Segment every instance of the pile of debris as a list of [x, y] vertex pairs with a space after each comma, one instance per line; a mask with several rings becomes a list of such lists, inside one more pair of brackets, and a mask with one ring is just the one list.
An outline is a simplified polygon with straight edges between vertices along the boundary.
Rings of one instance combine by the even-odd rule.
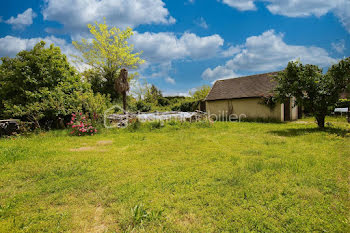
[[9, 136], [14, 134], [18, 132], [19, 128], [19, 120], [15, 119], [9, 119], [5, 120], [0, 120], [0, 137], [3, 136]]
[[160, 121], [178, 121], [185, 122], [183, 121], [192, 122], [196, 122], [201, 121], [207, 119], [207, 113], [205, 112], [200, 111], [190, 112], [182, 112], [172, 111], [170, 112], [164, 112], [142, 113], [134, 113], [118, 114], [114, 114], [108, 115], [107, 119], [109, 124], [115, 125], [120, 128], [125, 127], [131, 122], [133, 122], [137, 120], [141, 122]]

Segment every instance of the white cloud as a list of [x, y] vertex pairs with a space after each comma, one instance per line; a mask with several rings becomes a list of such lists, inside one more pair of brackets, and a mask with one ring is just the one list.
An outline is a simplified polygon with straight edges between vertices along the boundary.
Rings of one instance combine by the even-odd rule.
[[256, 10], [256, 7], [254, 3], [254, 0], [223, 0], [222, 2], [230, 6], [231, 7], [236, 8], [241, 11], [254, 10]]
[[223, 50], [221, 54], [222, 54], [223, 57], [231, 57], [236, 54], [240, 52], [241, 51], [241, 47], [239, 46], [230, 46], [227, 50]]
[[222, 79], [233, 78], [238, 76], [233, 70], [225, 66], [218, 66], [213, 69], [208, 68], [203, 72], [202, 77], [203, 79], [208, 80], [213, 80]]
[[[161, 0], [45, 0], [45, 4], [42, 12], [45, 20], [48, 20], [60, 22], [64, 26], [64, 30], [74, 34], [76, 34], [87, 31], [87, 24], [95, 21], [102, 22], [105, 16], [107, 24], [121, 28], [125, 28], [126, 26], [135, 27], [141, 24], [171, 24], [175, 23], [175, 19], [171, 17], [167, 8], [165, 8], [165, 3]], [[52, 29], [48, 31], [53, 31], [56, 29]]]
[[28, 39], [10, 36], [6, 36], [2, 38], [0, 38], [0, 57], [6, 56], [10, 57], [14, 57], [18, 52], [25, 50], [29, 50], [33, 48], [37, 43], [41, 41], [45, 41], [47, 47], [53, 44], [56, 46], [60, 47], [62, 53], [65, 54], [71, 61], [71, 59], [70, 55], [75, 54], [76, 56], [77, 52], [70, 43], [69, 45], [64, 39], [58, 38], [54, 36], [50, 36], [43, 38], [37, 37], [39, 38], [34, 38]]
[[134, 43], [136, 50], [143, 50], [143, 57], [149, 62], [163, 63], [175, 60], [188, 58], [193, 59], [200, 59], [205, 58], [212, 57], [217, 55], [221, 47], [224, 43], [224, 40], [218, 35], [213, 35], [204, 37], [200, 37], [193, 33], [185, 33], [179, 37], [172, 33], [167, 32], [153, 33], [148, 32], [142, 33], [136, 32], [134, 36], [131, 39], [131, 43]]
[[231, 59], [227, 61], [225, 65], [217, 67], [213, 69], [208, 68], [202, 73], [202, 78], [207, 79], [217, 79], [224, 78], [232, 72], [233, 74], [237, 72], [241, 73], [244, 72], [252, 73], [256, 72], [275, 71], [284, 68], [289, 61], [299, 59], [304, 63], [316, 64], [324, 67], [337, 62], [337, 60], [329, 56], [326, 50], [322, 48], [311, 46], [310, 47], [286, 44], [283, 40], [283, 34], [277, 33], [273, 30], [269, 30], [258, 36], [248, 37], [240, 52]]
[[12, 17], [4, 22], [11, 25], [15, 29], [23, 29], [23, 28], [32, 24], [33, 24], [33, 19], [37, 16], [35, 12], [31, 9], [33, 8], [29, 8], [21, 14], [18, 14], [17, 17]]
[[208, 27], [209, 27], [207, 23], [203, 17], [200, 17], [199, 19], [195, 21], [195, 24], [199, 26], [200, 27], [205, 28], [203, 29], [208, 29]]
[[162, 90], [163, 96], [167, 97], [168, 96], [179, 96], [190, 97], [190, 96], [189, 92], [184, 91], [168, 90]]
[[148, 77], [155, 78], [164, 78], [166, 82], [174, 84], [176, 83], [169, 79], [169, 74], [172, 69], [172, 62], [177, 60], [192, 59], [192, 60], [208, 58], [218, 56], [224, 41], [219, 35], [213, 35], [204, 37], [200, 37], [195, 34], [186, 32], [180, 36], [168, 32], [152, 33], [148, 32], [142, 33], [135, 32], [134, 36], [132, 37], [130, 41], [135, 47], [136, 51], [143, 51], [142, 58], [146, 59], [146, 64], [141, 68], [143, 73], [151, 73]]
[[313, 15], [317, 17], [321, 17], [329, 12], [333, 12], [339, 19], [348, 32], [350, 32], [350, 0], [223, 0], [222, 2], [232, 7], [242, 11], [251, 10], [256, 10], [255, 2], [265, 2], [267, 8], [271, 13], [276, 14], [282, 15], [290, 17], [305, 17]]
[[165, 80], [166, 82], [174, 85], [176, 82], [174, 81], [176, 80], [170, 77], [169, 77], [165, 78]]
[[332, 48], [337, 52], [341, 54], [343, 54], [345, 49], [345, 40], [343, 39], [337, 42], [331, 43]]

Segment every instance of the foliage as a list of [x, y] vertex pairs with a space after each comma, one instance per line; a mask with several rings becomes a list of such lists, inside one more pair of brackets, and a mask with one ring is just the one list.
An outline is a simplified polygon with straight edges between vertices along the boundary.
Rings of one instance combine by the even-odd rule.
[[[13, 139], [0, 139], [0, 199], [0, 232], [100, 232], [128, 231], [128, 227], [132, 228], [134, 223], [144, 221], [133, 232], [329, 232], [349, 232], [348, 218], [350, 205], [349, 192], [349, 136], [341, 136], [340, 132], [350, 129], [344, 117], [338, 122], [339, 118], [327, 117], [334, 125], [330, 130], [319, 130], [310, 118], [297, 123], [279, 124], [240, 123], [219, 122], [204, 128], [186, 122], [150, 131], [106, 130], [93, 137], [68, 137], [69, 132], [59, 130]], [[160, 219], [139, 216], [151, 216], [162, 210]], [[139, 211], [130, 211], [137, 205], [145, 204]]]
[[[121, 30], [115, 27], [109, 28], [104, 21], [103, 25], [96, 22], [94, 26], [89, 23], [88, 27], [93, 37], [92, 41], [86, 39], [82, 39], [81, 42], [73, 41], [73, 44], [77, 50], [81, 52], [81, 57], [76, 57], [78, 61], [87, 64], [94, 69], [90, 71], [85, 75], [94, 82], [94, 90], [104, 91], [101, 94], [109, 94], [113, 100], [118, 98], [113, 88], [115, 82], [122, 68], [131, 69], [136, 69], [139, 65], [145, 63], [140, 57], [141, 53], [133, 53], [133, 45], [129, 45], [128, 40], [133, 34], [132, 29], [128, 27], [127, 29]], [[130, 79], [135, 76], [130, 75]]]
[[303, 65], [299, 62], [290, 62], [284, 71], [279, 73], [278, 78], [277, 76], [278, 85], [276, 89], [278, 99], [283, 102], [292, 97], [296, 97], [296, 104], [302, 106], [315, 116], [316, 119], [320, 128], [324, 128], [324, 121], [325, 117], [334, 106], [338, 100], [341, 93], [346, 89], [350, 82], [350, 57], [340, 61], [339, 63], [334, 65], [328, 70], [326, 74], [322, 74], [322, 69], [314, 65]]
[[159, 106], [164, 106], [162, 107], [170, 105], [170, 102], [167, 98], [163, 97], [159, 97], [157, 101], [157, 102]]
[[[68, 62], [66, 56], [61, 54], [60, 48], [51, 45], [49, 48], [45, 48], [45, 42], [39, 42], [32, 50], [19, 52], [15, 58], [2, 58], [2, 63], [0, 66], [0, 94], [1, 104], [0, 113], [1, 117], [18, 117], [24, 120], [33, 122], [36, 127], [40, 127], [40, 121], [53, 122], [57, 125], [67, 116], [73, 112], [83, 108], [95, 108], [87, 105], [93, 102], [94, 96], [88, 83], [82, 82], [77, 72]], [[108, 103], [108, 97], [98, 95], [98, 99]], [[81, 101], [87, 101], [88, 103]]]
[[268, 96], [263, 96], [261, 97], [261, 101], [260, 103], [270, 108], [270, 110], [272, 110], [276, 107], [277, 101], [275, 97], [276, 96], [270, 95], [266, 95]]
[[146, 79], [141, 79], [143, 80], [138, 79], [134, 79], [130, 81], [131, 87], [131, 91], [132, 93], [136, 98], [139, 101], [144, 99], [150, 87]]
[[97, 129], [96, 128], [93, 124], [94, 120], [95, 122], [97, 117], [95, 114], [93, 121], [89, 119], [89, 118], [88, 114], [84, 114], [81, 112], [77, 112], [79, 113], [73, 113], [71, 119], [70, 123], [68, 124], [71, 128], [73, 130], [69, 133], [72, 135], [77, 136], [83, 136], [90, 135], [92, 136], [97, 133]]
[[195, 100], [197, 101], [193, 101], [187, 100], [189, 101], [185, 101], [177, 104], [172, 107], [173, 112], [174, 111], [191, 112], [196, 111], [198, 109], [199, 101]]
[[190, 96], [196, 100], [204, 100], [209, 93], [211, 89], [212, 88], [208, 85], [204, 85], [198, 88], [193, 92], [189, 91]]
[[147, 112], [151, 111], [152, 107], [151, 104], [144, 102], [146, 101], [139, 100], [141, 101], [137, 101], [136, 104], [136, 111], [139, 112]]
[[132, 221], [131, 223], [133, 227], [135, 227], [139, 225], [142, 225], [147, 222], [159, 220], [161, 218], [162, 212], [162, 211], [147, 210], [144, 206], [143, 204], [140, 204], [135, 206], [131, 209], [132, 217]]
[[146, 93], [145, 98], [144, 98], [146, 102], [153, 103], [157, 105], [158, 103], [158, 99], [162, 98], [163, 96], [162, 97], [162, 93], [153, 83], [150, 88], [147, 89]]
[[340, 99], [335, 105], [336, 108], [349, 108], [350, 110], [350, 99]]

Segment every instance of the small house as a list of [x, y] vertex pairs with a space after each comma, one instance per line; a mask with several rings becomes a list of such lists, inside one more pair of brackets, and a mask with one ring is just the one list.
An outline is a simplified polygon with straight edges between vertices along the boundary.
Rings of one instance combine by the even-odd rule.
[[263, 99], [273, 95], [273, 91], [277, 84], [273, 77], [278, 74], [276, 72], [270, 72], [272, 73], [267, 73], [216, 81], [205, 100], [206, 104], [206, 110], [210, 116], [215, 117], [228, 119], [229, 116], [243, 116], [250, 119], [272, 119], [282, 121], [286, 121], [297, 120], [301, 114], [298, 114], [298, 107], [295, 106], [293, 98], [284, 103], [276, 103], [272, 106], [267, 104]]

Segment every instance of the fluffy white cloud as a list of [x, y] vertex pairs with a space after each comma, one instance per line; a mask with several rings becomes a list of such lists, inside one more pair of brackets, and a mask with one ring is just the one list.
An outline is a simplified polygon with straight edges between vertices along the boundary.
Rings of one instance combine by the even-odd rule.
[[304, 63], [316, 64], [324, 67], [337, 62], [337, 60], [329, 56], [326, 50], [313, 46], [309, 47], [294, 45], [288, 45], [283, 40], [283, 34], [275, 33], [275, 30], [269, 30], [258, 36], [254, 36], [247, 38], [245, 43], [242, 47], [241, 51], [232, 58], [233, 59], [228, 60], [224, 66], [219, 66], [213, 69], [209, 68], [203, 72], [202, 77], [205, 79], [213, 79], [224, 78], [230, 75], [230, 70], [233, 77], [235, 72], [246, 72], [250, 73], [257, 72], [273, 71], [284, 68], [289, 61], [299, 59]]
[[254, 0], [222, 0], [222, 2], [230, 6], [230, 7], [237, 8], [237, 9], [242, 11], [251, 10], [256, 10], [256, 7], [254, 3]]
[[350, 0], [223, 0], [222, 2], [232, 7], [242, 11], [251, 10], [256, 10], [255, 2], [266, 2], [268, 10], [272, 13], [286, 16], [291, 17], [305, 17], [309, 16], [314, 15], [318, 17], [325, 15], [329, 12], [333, 12], [339, 19], [346, 29], [350, 32]]
[[69, 59], [70, 55], [74, 54], [76, 55], [77, 53], [71, 44], [69, 44], [63, 39], [52, 36], [50, 36], [43, 38], [37, 37], [39, 38], [34, 38], [28, 39], [10, 36], [6, 36], [2, 38], [0, 38], [0, 57], [6, 56], [10, 57], [14, 57], [17, 53], [23, 50], [28, 50], [32, 49], [35, 45], [36, 44], [41, 41], [45, 41], [46, 42], [46, 46], [50, 46], [52, 44], [61, 48], [62, 53], [66, 54]]
[[12, 17], [4, 22], [11, 25], [12, 25], [13, 28], [17, 29], [21, 29], [32, 24], [33, 24], [33, 19], [37, 16], [35, 12], [31, 9], [33, 8], [29, 8], [21, 14], [18, 14], [17, 17]]
[[[45, 20], [57, 21], [63, 24], [65, 30], [75, 34], [86, 31], [88, 23], [92, 23], [95, 21], [102, 22], [105, 16], [108, 25], [116, 26], [120, 28], [124, 28], [128, 26], [133, 27], [142, 24], [151, 24], [155, 23], [160, 24], [170, 24], [175, 23], [175, 19], [171, 17], [167, 8], [165, 8], [165, 3], [161, 0], [45, 0], [43, 11], [43, 15]], [[52, 32], [55, 29], [51, 29]]]
[[337, 52], [341, 54], [343, 54], [345, 49], [345, 40], [343, 39], [337, 42], [331, 43], [332, 48]]
[[151, 73], [148, 77], [157, 78], [164, 78], [167, 83], [175, 84], [175, 80], [171, 79], [169, 74], [172, 69], [172, 62], [177, 60], [192, 59], [201, 59], [218, 56], [225, 41], [218, 35], [213, 35], [204, 37], [200, 37], [195, 34], [186, 32], [180, 36], [168, 32], [152, 33], [148, 32], [142, 33], [135, 32], [135, 33], [130, 42], [135, 45], [135, 49], [138, 51], [143, 51], [142, 57], [147, 61], [147, 64], [142, 67], [140, 73]]
[[204, 37], [200, 37], [195, 34], [191, 33], [185, 33], [178, 38], [174, 33], [163, 32], [157, 33], [152, 33], [148, 32], [144, 33], [136, 33], [131, 39], [131, 43], [135, 44], [135, 49], [143, 51], [143, 57], [149, 62], [163, 63], [175, 60], [188, 58], [193, 59], [198, 59], [212, 57], [216, 55], [219, 51], [221, 47], [224, 43], [224, 40], [218, 35], [213, 35]]
[[202, 77], [203, 79], [208, 80], [224, 79], [237, 77], [238, 75], [231, 69], [225, 66], [218, 66], [213, 69], [208, 68], [203, 72]]
[[236, 54], [240, 52], [241, 51], [241, 47], [239, 46], [230, 46], [227, 50], [223, 50], [221, 54], [222, 54], [223, 57], [231, 57]]

